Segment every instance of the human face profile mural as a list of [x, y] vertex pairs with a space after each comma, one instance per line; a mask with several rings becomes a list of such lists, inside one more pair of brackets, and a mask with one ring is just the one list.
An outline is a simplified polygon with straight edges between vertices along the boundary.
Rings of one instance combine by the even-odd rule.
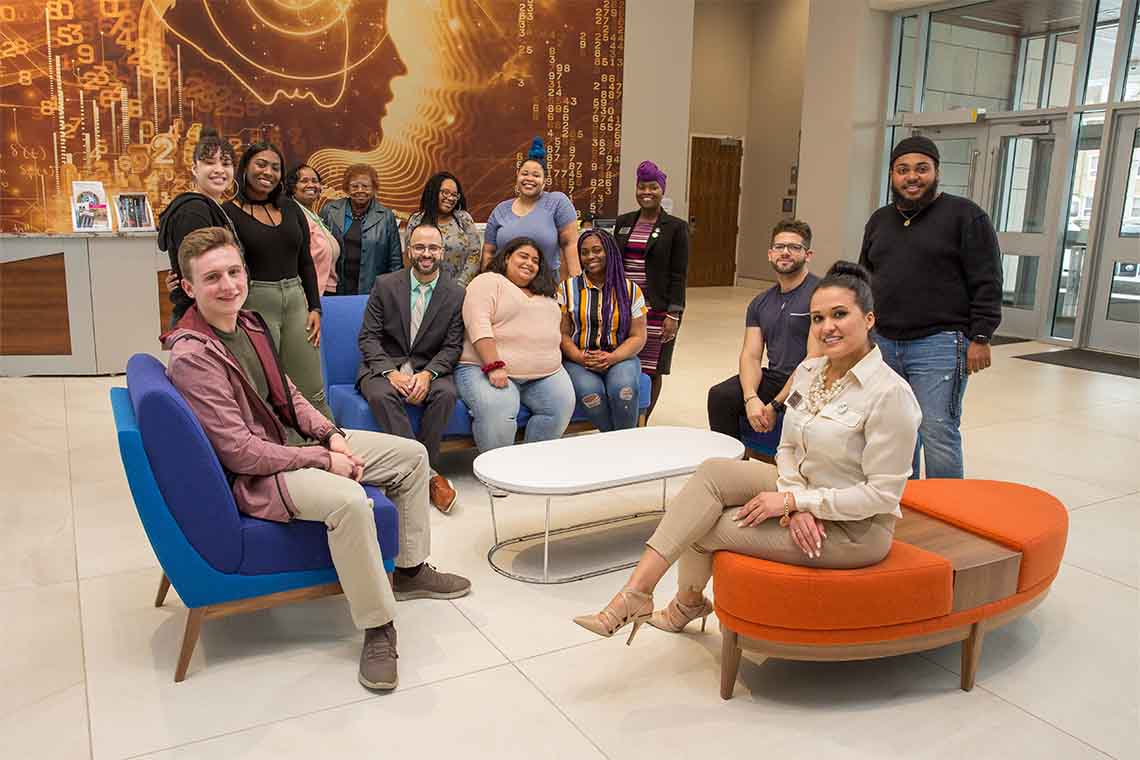
[[71, 229], [66, 190], [74, 180], [101, 180], [110, 192], [147, 192], [157, 214], [178, 193], [191, 189], [191, 151], [203, 126], [214, 127], [237, 147], [263, 138], [282, 146], [288, 165], [305, 162], [322, 173], [325, 200], [339, 195], [343, 170], [355, 163], [369, 163], [380, 175], [379, 200], [401, 213], [416, 210], [425, 180], [440, 169], [461, 176], [469, 209], [478, 221], [513, 191], [516, 168], [536, 134], [548, 143], [549, 189], [565, 191], [581, 210], [612, 217], [616, 211], [625, 9], [623, 0], [75, 0], [11, 2], [0, 7], [7, 37], [0, 48], [0, 130], [6, 136], [0, 164], [6, 184], [0, 232], [59, 232]]

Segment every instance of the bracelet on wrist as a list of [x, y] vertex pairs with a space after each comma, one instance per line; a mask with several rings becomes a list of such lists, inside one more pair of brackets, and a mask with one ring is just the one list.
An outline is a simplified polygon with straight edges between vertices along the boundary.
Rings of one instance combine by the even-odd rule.
[[486, 375], [495, 370], [506, 368], [506, 363], [501, 360], [496, 361], [485, 364], [481, 367], [482, 372]]
[[792, 512], [791, 507], [791, 495], [788, 491], [783, 494], [783, 514], [779, 521], [780, 527], [787, 527], [790, 523], [791, 516]]

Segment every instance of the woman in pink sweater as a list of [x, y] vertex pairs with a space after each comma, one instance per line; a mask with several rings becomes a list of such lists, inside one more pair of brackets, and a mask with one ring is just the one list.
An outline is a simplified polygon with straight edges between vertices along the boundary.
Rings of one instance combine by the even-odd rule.
[[470, 281], [462, 310], [466, 336], [455, 379], [459, 394], [472, 414], [474, 439], [481, 452], [514, 443], [520, 406], [525, 404], [531, 415], [526, 425], [525, 442], [555, 439], [563, 434], [575, 407], [575, 393], [561, 360], [561, 311], [555, 299], [557, 283], [536, 242], [528, 238], [515, 238], [496, 253], [484, 272]]

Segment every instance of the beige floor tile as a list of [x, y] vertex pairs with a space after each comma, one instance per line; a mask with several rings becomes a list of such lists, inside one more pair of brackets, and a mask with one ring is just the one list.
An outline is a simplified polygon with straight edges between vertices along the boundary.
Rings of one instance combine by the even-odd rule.
[[83, 684], [76, 684], [44, 697], [35, 703], [0, 716], [0, 735], [3, 739], [3, 753], [5, 757], [22, 760], [78, 760], [91, 757], [85, 692]]
[[1065, 553], [1065, 563], [1108, 577], [1136, 588], [1140, 587], [1140, 555], [1136, 552], [1140, 544], [1140, 494], [1134, 494], [1076, 510], [1071, 514], [1068, 541]]
[[[155, 609], [151, 604], [158, 577], [152, 570], [81, 581], [83, 620], [94, 756], [100, 760], [150, 752], [292, 716], [367, 699], [371, 695], [356, 682], [361, 636], [352, 626], [343, 599], [333, 598], [207, 622], [185, 682], [176, 685], [172, 678], [186, 613], [173, 597], [165, 608]], [[401, 685], [405, 688], [470, 673], [504, 663], [504, 658], [447, 601], [402, 602], [398, 610]]]
[[[1066, 564], [1045, 601], [1030, 614], [986, 635], [976, 684], [1116, 758], [1136, 757], [1140, 741], [1140, 710], [1137, 684], [1140, 680], [1138, 591]], [[959, 649], [953, 646], [931, 652], [928, 657], [955, 673], [959, 672]]]
[[987, 758], [1034, 757], [1095, 758], [1103, 755], [982, 690], [961, 693], [955, 677], [918, 656], [850, 663], [744, 662], [735, 698], [725, 703], [719, 696], [719, 634], [675, 635], [648, 630], [629, 647], [613, 639], [520, 662], [522, 670], [610, 757], [635, 758], [679, 757], [694, 750], [709, 758], [750, 756], [832, 758]]
[[368, 757], [445, 758], [449, 757], [496, 760], [544, 758], [604, 758], [514, 667], [507, 665], [417, 689], [401, 689], [390, 695], [265, 726], [146, 757], [152, 760], [199, 760], [203, 758], [241, 758], [245, 760], [273, 760]]
[[966, 476], [975, 479], [999, 480], [1020, 483], [1044, 490], [1059, 499], [1070, 510], [1079, 508], [1122, 495], [1137, 487], [1121, 482], [1110, 484], [1095, 482], [1092, 478], [1084, 479], [1060, 473], [1053, 462], [1029, 461], [1014, 456], [997, 453], [991, 448], [977, 450], [969, 444], [968, 435], [965, 448]]
[[0, 430], [23, 430], [34, 429], [63, 431], [66, 424], [64, 382], [61, 378], [0, 378]]
[[0, 554], [0, 590], [34, 587], [74, 581], [76, 577], [76, 550], [70, 489], [65, 474], [42, 479], [38, 476], [3, 478], [3, 503], [0, 513], [0, 529], [4, 532]]

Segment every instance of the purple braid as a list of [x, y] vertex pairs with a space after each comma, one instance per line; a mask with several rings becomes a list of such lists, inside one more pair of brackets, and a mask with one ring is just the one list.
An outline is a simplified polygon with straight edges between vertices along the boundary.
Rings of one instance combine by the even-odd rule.
[[[617, 344], [623, 342], [629, 335], [631, 318], [630, 314], [631, 302], [621, 252], [613, 236], [607, 231], [600, 229], [589, 229], [580, 234], [578, 241], [578, 252], [581, 257], [584, 240], [591, 236], [599, 237], [606, 254], [606, 270], [602, 293], [603, 302], [602, 313], [602, 322], [605, 326], [611, 323], [614, 308], [618, 308]], [[618, 347], [601, 345], [603, 349], [612, 350]]]

